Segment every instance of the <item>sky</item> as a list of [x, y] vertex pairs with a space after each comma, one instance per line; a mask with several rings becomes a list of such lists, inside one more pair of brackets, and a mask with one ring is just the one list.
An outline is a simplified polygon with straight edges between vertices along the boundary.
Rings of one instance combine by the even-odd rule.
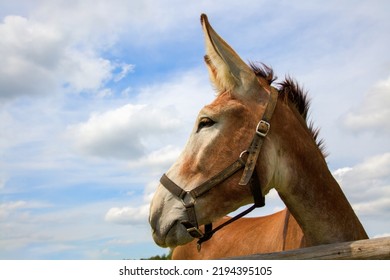
[[[198, 111], [215, 97], [203, 60], [204, 44], [199, 18], [201, 13], [206, 13], [213, 27], [240, 55], [245, 61], [262, 62], [272, 67], [281, 82], [287, 76], [292, 77], [309, 92], [311, 103], [310, 118], [320, 130], [320, 137], [325, 140], [328, 166], [338, 181], [371, 238], [390, 235], [390, 54], [390, 35], [389, 1], [339, 1], [272, 1], [268, 0], [214, 1], [189, 1], [167, 0], [160, 1], [90, 0], [77, 1], [43, 0], [0, 1], [0, 259], [139, 259], [169, 252], [153, 243], [148, 222], [149, 204], [161, 176], [177, 158], [191, 131]], [[253, 215], [265, 215], [284, 208], [275, 191], [267, 197], [266, 206]]]

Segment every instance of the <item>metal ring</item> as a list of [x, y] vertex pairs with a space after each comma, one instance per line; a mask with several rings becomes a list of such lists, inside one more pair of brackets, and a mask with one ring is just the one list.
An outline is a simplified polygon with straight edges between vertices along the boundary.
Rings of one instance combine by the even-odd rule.
[[247, 150], [245, 150], [242, 152], [241, 153], [239, 156], [240, 159], [243, 159], [243, 157], [245, 154], [249, 154], [249, 151]]

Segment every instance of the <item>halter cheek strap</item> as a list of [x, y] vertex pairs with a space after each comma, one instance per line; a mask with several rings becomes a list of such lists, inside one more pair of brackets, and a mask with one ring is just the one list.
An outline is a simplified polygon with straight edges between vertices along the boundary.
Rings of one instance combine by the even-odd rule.
[[247, 185], [251, 179], [259, 156], [262, 145], [270, 129], [270, 121], [276, 106], [277, 101], [278, 97], [278, 93], [275, 88], [271, 87], [270, 95], [267, 106], [264, 113], [262, 118], [258, 124], [252, 141], [248, 150], [248, 157], [243, 174], [239, 183], [239, 185]]
[[[265, 199], [261, 191], [261, 187], [257, 176], [257, 172], [254, 172], [255, 168], [262, 145], [270, 129], [270, 120], [275, 109], [278, 97], [278, 93], [275, 88], [271, 87], [267, 106], [262, 118], [258, 124], [252, 141], [248, 149], [242, 152], [237, 160], [213, 177], [190, 191], [186, 191], [175, 183], [165, 174], [161, 177], [160, 181], [163, 186], [175, 196], [181, 200], [186, 209], [188, 219], [180, 223], [186, 228], [188, 233], [193, 237], [198, 239], [198, 250], [200, 250], [201, 243], [206, 241], [211, 238], [214, 233], [219, 230], [254, 210], [254, 209], [265, 205]], [[246, 210], [237, 215], [226, 222], [213, 229], [211, 223], [205, 225], [205, 234], [199, 228], [195, 209], [196, 199], [235, 174], [242, 169], [244, 169], [239, 185], [246, 185], [250, 184], [251, 191], [254, 199], [254, 204]], [[247, 159], [243, 160], [245, 155], [247, 155]]]

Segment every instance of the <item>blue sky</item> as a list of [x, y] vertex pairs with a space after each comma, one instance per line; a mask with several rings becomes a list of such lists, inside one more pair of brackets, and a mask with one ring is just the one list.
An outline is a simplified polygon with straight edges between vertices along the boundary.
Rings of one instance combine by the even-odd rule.
[[[168, 252], [153, 243], [147, 219], [149, 204], [160, 176], [175, 161], [191, 130], [197, 113], [203, 105], [211, 101], [214, 95], [203, 63], [204, 45], [199, 19], [201, 13], [207, 13], [213, 26], [236, 50], [244, 60], [265, 63], [273, 67], [280, 81], [287, 75], [294, 77], [310, 94], [312, 101], [311, 118], [320, 129], [326, 144], [329, 167], [340, 184], [371, 237], [390, 235], [390, 109], [389, 2], [385, 1], [171, 1], [90, 1], [17, 1], [0, 1], [0, 55], [2, 62], [0, 73], [0, 259], [107, 259], [142, 258]], [[256, 216], [271, 213], [283, 207], [274, 192], [267, 199], [267, 206], [257, 211]]]

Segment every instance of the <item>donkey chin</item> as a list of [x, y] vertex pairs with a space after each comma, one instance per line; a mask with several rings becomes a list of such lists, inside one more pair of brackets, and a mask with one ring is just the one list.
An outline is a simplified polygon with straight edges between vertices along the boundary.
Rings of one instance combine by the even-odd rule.
[[179, 220], [172, 221], [172, 222], [168, 227], [168, 225], [160, 227], [154, 227], [152, 226], [153, 230], [152, 234], [155, 242], [158, 246], [163, 247], [169, 247], [173, 248], [188, 243], [194, 239], [188, 233], [185, 227], [181, 224]]

